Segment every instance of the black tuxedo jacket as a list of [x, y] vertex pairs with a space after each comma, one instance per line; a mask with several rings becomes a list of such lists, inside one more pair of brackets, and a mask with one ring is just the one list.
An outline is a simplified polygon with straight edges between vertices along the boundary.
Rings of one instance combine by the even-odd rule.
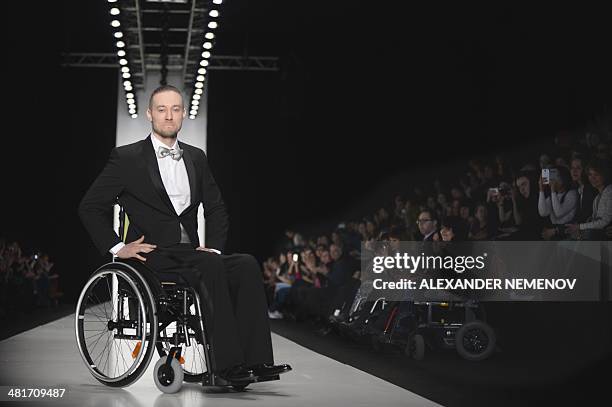
[[115, 203], [122, 205], [129, 218], [129, 225], [126, 241], [131, 242], [144, 235], [144, 241], [162, 247], [168, 247], [180, 242], [181, 236], [179, 223], [183, 225], [194, 247], [198, 247], [197, 214], [199, 204], [203, 203], [206, 222], [206, 246], [223, 251], [226, 242], [229, 220], [221, 194], [211, 173], [205, 152], [200, 149], [179, 141], [189, 180], [191, 199], [190, 205], [181, 213], [177, 214], [164, 187], [150, 136], [143, 140], [132, 144], [114, 148], [105, 167], [86, 193], [79, 205], [78, 212], [84, 225], [98, 249], [104, 254], [121, 241], [112, 226], [112, 208]]

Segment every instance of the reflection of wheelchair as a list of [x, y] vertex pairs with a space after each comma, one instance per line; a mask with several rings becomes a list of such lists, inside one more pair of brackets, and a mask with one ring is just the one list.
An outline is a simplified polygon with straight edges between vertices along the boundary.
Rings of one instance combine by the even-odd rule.
[[138, 260], [113, 261], [102, 266], [91, 275], [80, 295], [77, 306], [75, 326], [78, 349], [91, 374], [103, 384], [115, 387], [128, 386], [137, 380], [146, 370], [156, 349], [160, 357], [153, 371], [155, 385], [165, 393], [174, 393], [180, 389], [183, 381], [202, 383], [206, 386], [226, 386], [242, 392], [252, 382], [278, 379], [278, 376], [229, 382], [215, 374], [211, 374], [211, 350], [203, 318], [200, 314], [200, 297], [177, 270], [170, 273], [155, 273]]

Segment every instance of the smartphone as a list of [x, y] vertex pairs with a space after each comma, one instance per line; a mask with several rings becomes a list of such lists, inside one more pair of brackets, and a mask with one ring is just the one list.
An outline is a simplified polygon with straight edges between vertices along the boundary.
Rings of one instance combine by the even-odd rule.
[[296, 262], [298, 261], [299, 255], [297, 254], [293, 254], [293, 261]]
[[499, 193], [499, 188], [489, 188], [490, 193], [495, 194], [493, 195], [498, 195]]
[[543, 169], [542, 170], [542, 183], [546, 185], [548, 185], [550, 182], [550, 170], [545, 168]]
[[555, 168], [549, 170], [549, 181], [559, 181], [559, 177], [558, 170]]

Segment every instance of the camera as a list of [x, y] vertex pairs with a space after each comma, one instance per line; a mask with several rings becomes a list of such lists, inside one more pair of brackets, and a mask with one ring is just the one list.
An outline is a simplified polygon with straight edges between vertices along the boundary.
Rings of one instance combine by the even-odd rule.
[[299, 255], [297, 254], [293, 254], [292, 258], [294, 262], [297, 262], [299, 258]]

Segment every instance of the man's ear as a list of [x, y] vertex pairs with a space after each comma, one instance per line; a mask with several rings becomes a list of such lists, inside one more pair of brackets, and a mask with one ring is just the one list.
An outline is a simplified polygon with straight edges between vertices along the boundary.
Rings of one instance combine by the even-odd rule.
[[183, 120], [185, 118], [187, 114], [186, 113], [186, 109], [184, 106], [183, 111]]
[[146, 112], [147, 117], [150, 122], [152, 122], [152, 117], [151, 110], [149, 107]]

